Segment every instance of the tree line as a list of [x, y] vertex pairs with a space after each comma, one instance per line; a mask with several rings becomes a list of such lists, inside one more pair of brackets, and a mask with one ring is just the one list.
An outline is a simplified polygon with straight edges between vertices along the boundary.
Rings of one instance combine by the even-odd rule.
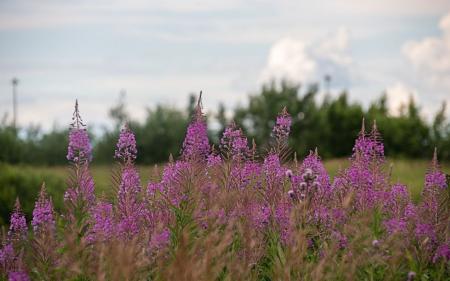
[[[284, 82], [279, 85], [273, 83], [264, 85], [257, 93], [249, 95], [247, 104], [233, 109], [231, 117], [226, 114], [227, 110], [223, 104], [219, 104], [216, 114], [207, 116], [209, 123], [215, 123], [214, 129], [210, 129], [209, 134], [212, 143], [218, 144], [221, 134], [229, 123], [233, 121], [241, 127], [250, 139], [255, 141], [260, 150], [265, 149], [275, 118], [285, 105], [292, 118], [291, 146], [299, 156], [303, 156], [316, 147], [323, 158], [343, 157], [349, 154], [364, 119], [369, 127], [375, 119], [384, 141], [386, 154], [390, 157], [429, 158], [434, 148], [438, 149], [440, 158], [445, 161], [450, 161], [450, 122], [446, 118], [446, 106], [445, 102], [429, 122], [420, 114], [420, 107], [412, 99], [402, 107], [399, 114], [394, 116], [389, 113], [386, 94], [383, 94], [366, 108], [356, 101], [350, 101], [346, 91], [335, 97], [327, 95], [319, 101], [318, 97], [320, 90], [317, 85], [310, 85], [303, 88], [299, 85]], [[190, 94], [186, 108], [182, 109], [164, 105], [158, 105], [154, 108], [148, 108], [145, 120], [140, 122], [129, 118], [125, 102], [123, 98], [108, 112], [114, 125], [111, 129], [104, 129], [102, 135], [92, 136], [94, 148], [94, 163], [109, 163], [114, 153], [115, 145], [121, 126], [126, 122], [135, 133], [139, 152], [137, 164], [149, 164], [166, 162], [170, 154], [176, 157], [185, 134], [187, 125], [196, 103], [196, 95]], [[52, 165], [61, 165], [66, 163], [68, 129], [55, 128], [45, 133], [38, 127], [15, 129], [4, 121], [0, 125], [0, 162], [13, 164]]]

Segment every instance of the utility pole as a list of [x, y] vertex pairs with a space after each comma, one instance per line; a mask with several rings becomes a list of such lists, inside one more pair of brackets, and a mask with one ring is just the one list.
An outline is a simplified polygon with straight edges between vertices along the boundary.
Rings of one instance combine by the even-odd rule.
[[13, 104], [13, 128], [16, 129], [17, 127], [17, 113], [18, 115], [17, 106], [17, 86], [19, 82], [19, 80], [15, 77], [11, 80], [12, 86]]

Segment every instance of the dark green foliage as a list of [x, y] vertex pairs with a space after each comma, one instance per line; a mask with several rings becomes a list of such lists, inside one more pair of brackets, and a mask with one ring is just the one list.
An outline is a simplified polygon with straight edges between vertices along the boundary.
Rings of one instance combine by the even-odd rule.
[[0, 225], [4, 225], [8, 224], [11, 210], [12, 210], [16, 198], [20, 198], [21, 205], [28, 220], [31, 218], [32, 211], [40, 189], [43, 182], [46, 184], [48, 192], [53, 197], [55, 208], [60, 210], [62, 206], [62, 201], [63, 199], [61, 195], [66, 188], [65, 182], [64, 178], [48, 174], [37, 172], [34, 169], [23, 166], [14, 167], [4, 164], [0, 164]]
[[434, 147], [438, 148], [440, 159], [444, 161], [450, 161], [450, 123], [446, 120], [445, 103], [437, 113], [432, 123], [428, 124], [420, 113], [420, 108], [411, 100], [403, 109], [398, 116], [390, 115], [387, 106], [387, 96], [383, 95], [377, 100], [373, 101], [367, 109], [358, 103], [349, 101], [347, 93], [343, 91], [336, 99], [326, 95], [320, 104], [316, 96], [320, 93], [318, 87], [313, 85], [304, 90], [300, 86], [286, 83], [281, 83], [280, 87], [273, 84], [262, 87], [261, 92], [249, 97], [248, 106], [235, 109], [235, 121], [244, 128], [250, 139], [254, 138], [257, 144], [264, 149], [267, 145], [267, 140], [279, 109], [285, 106], [292, 117], [292, 126], [290, 144], [300, 156], [317, 147], [322, 157], [341, 157], [350, 154], [354, 138], [358, 133], [361, 127], [361, 121], [364, 117], [369, 123], [376, 120], [385, 145], [387, 155], [394, 157], [402, 157], [425, 158], [432, 154]]
[[[446, 117], [446, 107], [444, 103], [431, 122], [426, 122], [418, 106], [412, 100], [404, 106], [399, 115], [393, 116], [389, 114], [386, 95], [382, 95], [378, 100], [373, 101], [366, 110], [360, 103], [349, 101], [346, 91], [336, 97], [326, 96], [319, 102], [318, 96], [321, 92], [317, 85], [312, 85], [304, 89], [300, 86], [285, 82], [278, 86], [273, 83], [262, 87], [261, 91], [249, 96], [248, 105], [236, 107], [233, 118], [227, 118], [225, 105], [220, 104], [214, 117], [219, 126], [214, 132], [210, 132], [210, 139], [217, 145], [225, 127], [232, 119], [248, 133], [249, 141], [254, 139], [259, 149], [265, 151], [270, 147], [268, 140], [277, 114], [285, 105], [292, 118], [290, 145], [300, 157], [317, 147], [324, 158], [343, 157], [350, 154], [354, 139], [360, 129], [363, 116], [369, 124], [376, 120], [384, 141], [386, 154], [391, 157], [427, 158], [436, 146], [442, 161], [450, 161], [450, 124]], [[159, 105], [147, 111], [147, 116], [144, 122], [131, 121], [126, 110], [124, 95], [120, 98], [117, 105], [110, 109], [109, 115], [113, 122], [112, 129], [105, 128], [94, 140], [94, 163], [108, 163], [112, 160], [117, 139], [121, 127], [126, 121], [136, 135], [139, 156], [136, 162], [140, 164], [160, 163], [167, 161], [169, 154], [178, 155], [186, 130], [189, 115], [194, 109], [197, 98], [191, 94], [185, 110]], [[43, 165], [62, 165], [66, 163], [67, 141], [67, 130], [54, 129], [45, 133], [37, 127], [16, 130], [4, 123], [0, 127], [0, 162], [15, 164], [20, 163]]]

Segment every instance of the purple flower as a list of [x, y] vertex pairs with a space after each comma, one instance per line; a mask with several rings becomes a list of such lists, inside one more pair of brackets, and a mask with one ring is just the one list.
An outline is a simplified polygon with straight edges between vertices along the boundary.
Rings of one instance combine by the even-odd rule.
[[12, 271], [8, 273], [8, 281], [29, 281], [30, 279], [27, 273], [22, 271]]
[[390, 234], [395, 233], [406, 233], [407, 229], [407, 225], [406, 220], [393, 218], [384, 222], [384, 224], [387, 230]]
[[33, 211], [33, 216], [31, 224], [35, 233], [43, 231], [53, 231], [55, 227], [55, 223], [53, 205], [51, 199], [47, 197], [46, 191], [45, 189], [45, 185], [43, 185], [40, 192], [39, 197], [35, 204], [35, 207]]
[[283, 243], [289, 243], [290, 241], [292, 229], [290, 217], [291, 211], [291, 204], [289, 204], [289, 202], [282, 200], [284, 201], [279, 202], [276, 207], [275, 210], [275, 220], [278, 226], [280, 234], [281, 239]]
[[418, 240], [419, 239], [423, 239], [427, 238], [431, 240], [431, 242], [437, 241], [436, 240], [436, 234], [433, 225], [428, 223], [419, 223], [416, 225], [415, 234]]
[[76, 175], [76, 180], [72, 183], [76, 186], [69, 187], [66, 191], [64, 195], [64, 202], [70, 202], [74, 206], [78, 206], [87, 211], [94, 205], [95, 201], [95, 186], [94, 181], [90, 173], [87, 164], [77, 168], [78, 172]]
[[92, 147], [90, 143], [89, 137], [81, 118], [79, 113], [78, 106], [78, 101], [76, 101], [74, 114], [72, 118], [73, 122], [71, 125], [69, 136], [69, 141], [67, 157], [68, 160], [76, 163], [87, 162], [91, 161], [92, 157]]
[[415, 279], [416, 275], [417, 274], [413, 271], [409, 271], [411, 272], [408, 272], [407, 279], [407, 281], [411, 281]]
[[150, 241], [150, 248], [155, 250], [159, 250], [163, 248], [169, 244], [170, 240], [170, 231], [166, 228], [165, 227], [162, 231], [158, 231], [153, 234]]
[[135, 136], [131, 130], [125, 124], [125, 127], [121, 130], [118, 142], [117, 143], [115, 153], [115, 158], [118, 159], [122, 160], [124, 162], [132, 161], [136, 159], [137, 153], [136, 143]]
[[272, 153], [267, 156], [264, 160], [263, 167], [263, 171], [266, 177], [266, 180], [269, 186], [273, 187], [282, 185], [282, 181], [284, 181], [285, 177], [285, 171], [286, 169], [281, 166], [280, 160], [278, 155], [274, 153]]
[[286, 107], [284, 107], [277, 117], [275, 126], [273, 128], [272, 132], [274, 137], [278, 140], [286, 140], [289, 135], [292, 121], [291, 117], [287, 111]]
[[404, 212], [404, 216], [408, 219], [414, 221], [418, 220], [417, 219], [417, 209], [415, 205], [413, 203], [409, 202], [406, 206]]
[[89, 137], [86, 129], [80, 129], [72, 128], [69, 134], [69, 142], [67, 158], [69, 161], [78, 162], [87, 161], [91, 161], [92, 157], [92, 147], [90, 143]]
[[119, 234], [122, 238], [131, 238], [139, 232], [141, 228], [141, 222], [145, 219], [145, 215], [143, 205], [138, 198], [141, 191], [140, 178], [136, 168], [131, 164], [127, 164], [122, 171], [121, 183], [119, 187], [118, 196], [118, 214], [119, 218], [117, 226]]
[[113, 235], [115, 224], [114, 226], [113, 208], [112, 203], [100, 202], [93, 208], [91, 216], [92, 216], [92, 228], [89, 240], [102, 241], [109, 240]]
[[305, 158], [300, 168], [300, 172], [301, 174], [305, 174], [307, 170], [309, 171], [310, 175], [314, 174], [318, 178], [314, 179], [319, 183], [321, 188], [325, 190], [327, 190], [331, 188], [330, 179], [329, 175], [320, 159], [319, 155], [318, 155], [317, 151], [313, 152], [311, 151], [309, 155]]
[[252, 226], [259, 230], [263, 230], [268, 226], [270, 217], [270, 208], [267, 206], [263, 204], [255, 202], [251, 202], [249, 208], [248, 208], [250, 212], [249, 211], [248, 218], [249, 218], [251, 223], [252, 223]]
[[449, 244], [441, 244], [437, 249], [433, 258], [433, 263], [435, 263], [439, 261], [441, 259], [445, 262], [450, 261], [450, 248]]
[[12, 266], [14, 262], [15, 256], [14, 248], [13, 248], [12, 244], [9, 243], [0, 248], [0, 267], [3, 268], [8, 268]]
[[240, 128], [237, 128], [236, 124], [233, 122], [227, 126], [224, 132], [220, 141], [220, 148], [225, 154], [229, 158], [235, 161], [242, 161], [250, 157], [251, 152], [248, 146], [248, 141]]
[[345, 249], [348, 245], [348, 239], [345, 235], [338, 231], [333, 231], [332, 235], [333, 239], [335, 239], [336, 240], [338, 245], [340, 249]]
[[207, 165], [208, 167], [212, 167], [219, 166], [221, 163], [222, 165], [222, 159], [220, 155], [209, 154], [207, 158]]
[[141, 190], [140, 182], [140, 178], [137, 170], [134, 166], [128, 165], [122, 171], [121, 181], [118, 194], [119, 200], [119, 208], [124, 207], [126, 210], [126, 205], [130, 202], [134, 202], [137, 198], [137, 197]]
[[372, 241], [372, 246], [376, 248], [379, 246], [380, 242], [379, 240], [375, 239]]
[[185, 138], [183, 144], [182, 153], [183, 160], [204, 159], [209, 155], [211, 149], [208, 138], [207, 129], [207, 125], [201, 109], [201, 96], [200, 94], [198, 105], [197, 105], [195, 114], [192, 121], [188, 126]]
[[355, 143], [353, 150], [353, 158], [359, 159], [363, 161], [369, 162], [373, 161], [382, 162], [384, 161], [384, 146], [381, 140], [381, 138], [376, 126], [376, 123], [374, 123], [371, 133], [368, 136], [365, 132], [364, 125], [364, 119], [363, 121], [363, 125], [360, 133], [358, 138]]
[[8, 233], [8, 237], [15, 239], [20, 239], [25, 238], [27, 234], [28, 228], [25, 216], [24, 215], [21, 210], [19, 199], [17, 198], [16, 200], [14, 212], [12, 214], [10, 220], [10, 227]]
[[147, 187], [147, 196], [152, 197], [158, 192], [156, 191], [162, 192], [163, 190], [163, 186], [162, 184], [158, 182], [159, 183], [154, 183], [150, 182]]

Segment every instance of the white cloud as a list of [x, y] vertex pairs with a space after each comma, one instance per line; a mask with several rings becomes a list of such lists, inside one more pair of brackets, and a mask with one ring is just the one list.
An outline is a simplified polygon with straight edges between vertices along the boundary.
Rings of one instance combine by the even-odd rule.
[[349, 34], [346, 28], [340, 28], [336, 33], [324, 39], [309, 43], [297, 38], [289, 37], [283, 38], [279, 40], [271, 47], [265, 68], [262, 70], [260, 81], [265, 82], [272, 80], [279, 81], [285, 79], [294, 82], [308, 83], [321, 81], [325, 75], [331, 75], [337, 84], [348, 84], [350, 68], [352, 64], [352, 60], [349, 51]]
[[402, 49], [403, 54], [406, 58], [409, 64], [412, 66], [411, 81], [421, 93], [426, 93], [426, 97], [422, 96], [422, 103], [424, 111], [429, 119], [438, 109], [442, 101], [450, 102], [450, 11], [441, 18], [438, 26], [441, 31], [441, 36], [427, 37], [417, 41], [410, 41], [405, 43]]
[[419, 73], [423, 75], [423, 79], [426, 79], [432, 86], [443, 86], [449, 89], [450, 85], [450, 12], [441, 19], [439, 26], [442, 32], [441, 37], [429, 37], [425, 38], [420, 41], [411, 41], [406, 43], [403, 47], [403, 53], [414, 68]]
[[416, 102], [417, 105], [419, 100], [418, 95], [416, 90], [412, 89], [401, 82], [398, 82], [391, 86], [386, 89], [387, 97], [387, 103], [388, 109], [390, 114], [394, 116], [399, 116], [405, 106], [407, 106], [411, 98]]

